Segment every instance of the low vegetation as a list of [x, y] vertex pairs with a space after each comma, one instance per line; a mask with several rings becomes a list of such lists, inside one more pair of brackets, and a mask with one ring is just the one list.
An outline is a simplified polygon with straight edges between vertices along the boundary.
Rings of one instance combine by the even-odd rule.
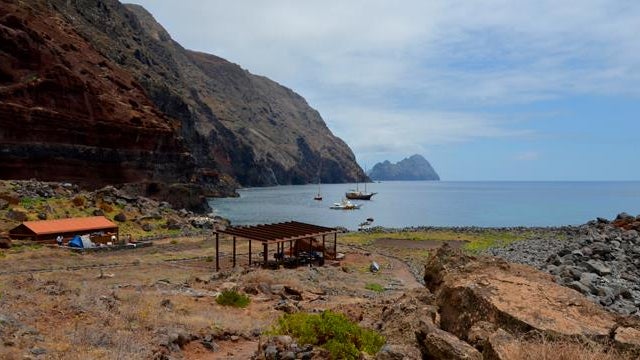
[[479, 229], [474, 232], [469, 231], [461, 232], [450, 229], [430, 229], [428, 230], [385, 232], [387, 231], [373, 232], [354, 232], [342, 235], [340, 239], [341, 243], [349, 245], [363, 246], [370, 245], [377, 239], [390, 239], [420, 241], [439, 241], [443, 242], [452, 241], [465, 241], [464, 249], [474, 253], [491, 247], [500, 246], [505, 246], [513, 242], [526, 239], [529, 235], [527, 232], [513, 232], [501, 231], [490, 229]]
[[377, 353], [385, 343], [385, 338], [374, 331], [362, 328], [350, 321], [342, 314], [329, 311], [325, 311], [320, 314], [297, 313], [285, 315], [278, 320], [278, 325], [271, 331], [275, 335], [289, 335], [297, 339], [300, 344], [309, 344], [322, 347], [329, 351], [332, 359], [360, 359], [360, 353], [364, 352], [372, 355]]
[[377, 283], [369, 283], [365, 285], [365, 289], [370, 290], [376, 292], [382, 292], [384, 291], [384, 287], [381, 285]]
[[239, 308], [245, 308], [249, 305], [251, 301], [249, 297], [234, 290], [226, 290], [221, 292], [221, 294], [216, 298], [216, 302], [221, 305], [225, 306], [229, 306]]

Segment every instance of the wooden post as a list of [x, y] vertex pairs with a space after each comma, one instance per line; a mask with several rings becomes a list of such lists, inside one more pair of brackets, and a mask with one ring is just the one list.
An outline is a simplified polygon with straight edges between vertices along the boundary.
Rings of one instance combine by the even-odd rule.
[[219, 233], [216, 232], [216, 246], [215, 244], [216, 252], [216, 271], [218, 271], [220, 270], [219, 263]]
[[323, 234], [322, 237], [322, 249], [323, 259], [325, 256], [325, 234]]
[[236, 266], [236, 236], [233, 236], [233, 268], [237, 267]]
[[263, 245], [263, 266], [266, 267], [268, 262], [268, 242], [264, 242]]
[[249, 266], [251, 266], [252, 262], [252, 240], [249, 240]]
[[[293, 240], [290, 240], [289, 243], [290, 256], [294, 256], [293, 251]], [[294, 255], [297, 257], [297, 254]]]
[[334, 258], [337, 258], [337, 233], [334, 233]]

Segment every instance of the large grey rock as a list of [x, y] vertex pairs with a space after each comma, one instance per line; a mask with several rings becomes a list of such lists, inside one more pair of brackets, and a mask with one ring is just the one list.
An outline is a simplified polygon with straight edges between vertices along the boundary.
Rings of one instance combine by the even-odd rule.
[[578, 281], [573, 281], [569, 283], [568, 282], [567, 286], [572, 289], [576, 290], [581, 293], [586, 294], [592, 293], [591, 292], [591, 288]]
[[586, 264], [588, 269], [589, 269], [597, 273], [598, 275], [603, 276], [611, 274], [612, 272], [611, 268], [605, 266], [602, 262], [594, 260], [589, 260]]
[[418, 348], [406, 345], [391, 345], [387, 344], [379, 351], [375, 358], [377, 360], [420, 360], [423, 358]]

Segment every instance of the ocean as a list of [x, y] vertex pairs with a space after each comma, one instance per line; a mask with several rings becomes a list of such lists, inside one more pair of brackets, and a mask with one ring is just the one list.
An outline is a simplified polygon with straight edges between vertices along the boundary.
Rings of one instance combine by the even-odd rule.
[[[378, 192], [371, 201], [353, 201], [363, 205], [360, 210], [333, 210], [328, 207], [344, 198], [345, 191], [355, 188], [355, 184], [323, 184], [320, 188], [324, 201], [312, 200], [318, 189], [318, 185], [284, 186], [240, 189], [240, 198], [222, 198], [208, 199], [216, 214], [229, 219], [233, 225], [245, 225], [289, 221], [293, 220], [331, 227], [338, 226], [354, 229], [367, 218], [374, 218], [373, 225], [396, 228], [415, 226], [469, 226], [492, 227], [580, 225], [598, 217], [612, 218], [622, 211], [635, 215], [640, 214], [640, 181], [626, 182], [472, 182], [388, 181], [367, 184], [367, 191]], [[358, 187], [363, 190], [363, 183]]]

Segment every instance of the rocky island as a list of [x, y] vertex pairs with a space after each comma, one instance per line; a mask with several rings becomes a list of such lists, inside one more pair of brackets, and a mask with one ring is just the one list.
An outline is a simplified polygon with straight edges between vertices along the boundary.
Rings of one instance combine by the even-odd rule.
[[416, 154], [393, 164], [387, 160], [377, 164], [369, 171], [369, 175], [372, 180], [432, 180], [436, 181], [441, 179], [428, 161], [420, 155]]

